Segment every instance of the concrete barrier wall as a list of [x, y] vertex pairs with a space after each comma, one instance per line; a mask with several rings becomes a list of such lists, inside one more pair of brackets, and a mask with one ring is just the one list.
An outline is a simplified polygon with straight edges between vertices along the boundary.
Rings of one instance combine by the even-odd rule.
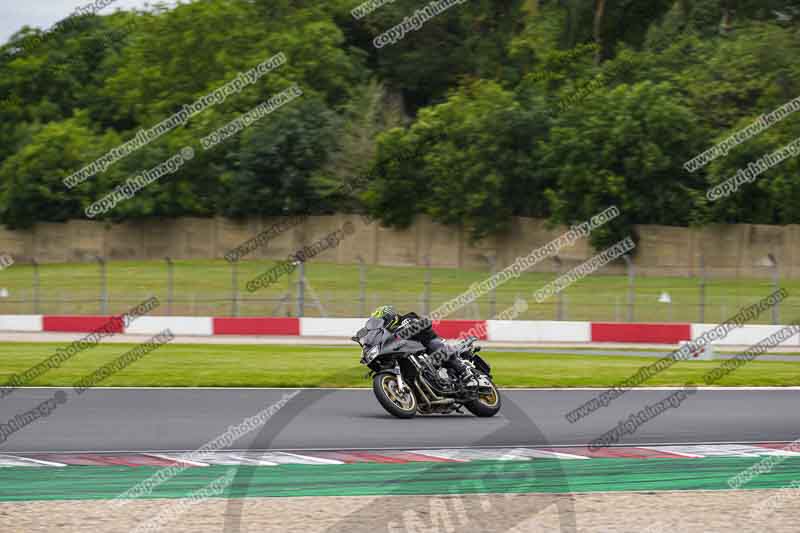
[[591, 341], [596, 342], [650, 343], [667, 344], [674, 344], [691, 339], [691, 325], [687, 323], [656, 324], [638, 323], [612, 323], [592, 322], [591, 327]]
[[147, 334], [151, 335], [159, 333], [163, 330], [168, 328], [176, 335], [211, 335], [214, 333], [213, 328], [213, 319], [209, 317], [137, 317], [124, 331], [131, 334]]
[[[743, 327], [731, 330], [725, 337], [712, 341], [711, 344], [723, 346], [726, 345], [745, 345], [749, 346], [757, 343], [786, 327], [781, 325], [745, 325]], [[691, 334], [692, 338], [697, 338], [706, 332], [716, 327], [716, 324], [691, 324]], [[796, 346], [800, 344], [800, 335], [793, 335], [783, 342], [781, 346]]]
[[[430, 261], [431, 266], [487, 270], [490, 258], [495, 258], [498, 269], [508, 265], [517, 257], [545, 244], [564, 232], [564, 228], [550, 228], [540, 219], [516, 218], [509, 233], [470, 243], [464, 228], [448, 227], [432, 222], [429, 217], [419, 216], [408, 229], [396, 230], [366, 223], [356, 215], [310, 216], [302, 223], [277, 236], [248, 255], [246, 259], [280, 259], [352, 221], [354, 230], [337, 248], [324, 251], [318, 256], [319, 261], [353, 264], [360, 258], [368, 264], [391, 266], [421, 266]], [[226, 252], [270, 227], [278, 221], [276, 217], [253, 218], [242, 220], [185, 217], [177, 219], [152, 219], [119, 224], [82, 220], [59, 223], [39, 223], [29, 230], [8, 230], [0, 225], [0, 253], [8, 253], [21, 263], [35, 259], [41, 263], [88, 262], [99, 256], [112, 260], [142, 260], [222, 258]], [[763, 261], [770, 252], [779, 261], [781, 277], [800, 278], [800, 225], [773, 226], [741, 224], [692, 228], [644, 225], [635, 228], [640, 237], [635, 260], [638, 275], [697, 276], [703, 266], [710, 277], [769, 277], [773, 274]], [[591, 257], [595, 253], [584, 239], [559, 252], [565, 267], [570, 267]], [[530, 270], [554, 272], [558, 266], [548, 258]], [[624, 264], [618, 263], [604, 268], [605, 273], [624, 273]]]
[[329, 319], [323, 318], [300, 318], [300, 335], [314, 337], [351, 337], [359, 330], [364, 327], [365, 319], [357, 318], [333, 318]]
[[517, 321], [488, 320], [488, 339], [496, 341], [531, 342], [591, 342], [590, 322]]
[[43, 331], [43, 317], [40, 315], [0, 315], [0, 331], [34, 332], [39, 332]]

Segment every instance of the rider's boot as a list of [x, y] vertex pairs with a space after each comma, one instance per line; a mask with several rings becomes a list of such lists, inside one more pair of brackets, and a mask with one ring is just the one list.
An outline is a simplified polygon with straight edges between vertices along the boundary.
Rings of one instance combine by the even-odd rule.
[[465, 364], [458, 370], [459, 378], [464, 385], [466, 389], [470, 390], [474, 390], [478, 388], [478, 382], [471, 368]]
[[476, 390], [478, 387], [478, 382], [472, 370], [461, 358], [455, 349], [451, 347], [449, 349], [446, 344], [442, 343], [443, 347], [439, 350], [444, 353], [446, 357], [443, 365], [448, 367], [454, 371], [467, 390]]

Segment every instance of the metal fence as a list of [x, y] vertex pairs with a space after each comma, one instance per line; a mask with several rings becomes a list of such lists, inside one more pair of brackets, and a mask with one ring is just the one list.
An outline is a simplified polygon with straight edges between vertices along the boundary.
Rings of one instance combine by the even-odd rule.
[[[273, 316], [364, 317], [376, 307], [390, 302], [403, 312], [428, 313], [468, 288], [471, 283], [485, 279], [491, 272], [468, 272], [430, 268], [370, 267], [363, 263], [349, 266], [303, 263], [268, 290], [250, 293], [243, 287], [254, 274], [267, 268], [272, 262], [230, 263], [219, 261], [203, 266], [203, 277], [197, 278], [199, 266], [166, 258], [156, 271], [150, 266], [143, 270], [114, 264], [114, 276], [109, 275], [109, 263], [99, 257], [94, 266], [18, 264], [0, 273], [0, 314], [108, 315], [121, 313], [150, 296], [158, 296], [162, 305], [154, 314], [182, 316]], [[631, 263], [601, 270], [539, 304], [532, 299], [533, 292], [569, 268], [559, 262], [551, 272], [528, 273], [486, 294], [448, 316], [455, 319], [490, 319], [521, 299], [529, 302], [528, 310], [515, 318], [519, 320], [578, 320], [632, 322], [692, 322], [717, 323], [725, 320], [738, 310], [782, 286], [789, 291], [789, 297], [766, 316], [759, 317], [758, 323], [781, 323], [800, 317], [800, 282], [780, 279], [777, 269], [765, 269], [762, 276], [744, 279], [736, 276], [696, 277], [639, 276]], [[4, 278], [16, 269], [15, 279]], [[461, 274], [466, 280], [452, 279]]]

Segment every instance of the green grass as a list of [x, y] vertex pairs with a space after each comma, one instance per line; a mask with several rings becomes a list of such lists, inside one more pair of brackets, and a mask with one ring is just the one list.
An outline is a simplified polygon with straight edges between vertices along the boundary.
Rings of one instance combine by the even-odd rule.
[[[652, 353], [655, 357], [668, 354], [672, 351], [666, 346], [662, 348], [614, 345], [613, 348], [605, 347], [601, 344], [592, 344], [585, 346], [560, 346], [548, 346], [547, 350], [557, 350], [570, 351], [577, 355], [593, 353], [612, 350], [615, 352], [643, 352]], [[714, 355], [736, 355], [742, 353], [743, 349], [736, 349], [729, 347], [714, 347]], [[775, 350], [771, 352], [767, 352], [768, 355], [774, 355], [796, 357], [800, 357], [800, 352], [796, 351], [781, 351]]]
[[[358, 363], [359, 351], [353, 348], [327, 347], [171, 344], [163, 346], [100, 384], [104, 386], [205, 386], [216, 387], [367, 387], [371, 384], [364, 376], [366, 369]], [[535, 354], [494, 351], [481, 352], [491, 364], [497, 385], [505, 387], [601, 387], [609, 386], [633, 374], [642, 366], [653, 362], [654, 358]], [[79, 354], [59, 368], [51, 370], [28, 385], [42, 386], [70, 386], [86, 375], [119, 356], [134, 345], [104, 344]], [[722, 386], [800, 386], [800, 364], [789, 362], [771, 362], [753, 361], [716, 383]], [[22, 371], [46, 359], [61, 344], [39, 343], [0, 343], [0, 383], [4, 383], [13, 373]], [[677, 362], [672, 368], [654, 377], [643, 385], [650, 386], [670, 385], [679, 386], [691, 381], [702, 385], [702, 374], [722, 363], [718, 361], [701, 362]]]
[[[426, 275], [425, 268], [372, 266], [366, 268], [365, 300], [360, 300], [358, 265], [341, 265], [311, 261], [305, 266], [309, 286], [305, 308], [305, 316], [363, 316], [364, 312], [390, 301], [403, 310], [425, 311], [422, 304]], [[232, 314], [232, 266], [223, 260], [175, 261], [172, 315], [226, 316]], [[100, 312], [101, 281], [98, 265], [94, 263], [46, 264], [40, 267], [39, 314], [90, 314]], [[638, 277], [636, 281], [634, 321], [700, 321], [700, 291], [698, 278], [676, 277]], [[627, 278], [599, 272], [567, 288], [563, 293], [562, 318], [570, 320], [627, 320]], [[121, 261], [108, 263], [109, 312], [119, 313], [153, 294], [161, 299], [164, 307], [156, 314], [167, 314], [167, 267], [164, 261]], [[245, 288], [246, 282], [275, 264], [265, 260], [247, 260], [238, 263], [239, 314], [245, 316], [273, 316], [296, 315], [297, 274], [283, 277], [273, 286], [250, 295]], [[768, 279], [716, 279], [707, 281], [705, 293], [705, 322], [719, 323], [731, 316], [740, 308], [771, 292], [773, 287]], [[518, 319], [556, 319], [558, 315], [557, 297], [538, 305], [531, 300], [532, 293], [557, 276], [549, 273], [528, 273], [497, 288], [495, 312], [503, 311], [518, 296], [530, 301], [530, 309]], [[9, 290], [8, 298], [0, 298], [0, 314], [27, 314], [36, 312], [33, 302], [33, 269], [31, 265], [16, 264], [0, 272], [0, 287]], [[489, 276], [487, 271], [435, 268], [430, 271], [430, 300], [432, 309]], [[782, 323], [800, 316], [800, 280], [787, 280], [782, 283], [791, 295], [781, 306]], [[450, 318], [489, 318], [493, 308], [488, 294], [458, 312]], [[673, 304], [658, 303], [662, 291], [670, 293]], [[772, 317], [766, 312], [756, 323], [768, 323]], [[322, 310], [313, 303], [314, 294], [322, 301]], [[284, 305], [280, 301], [288, 294], [292, 295]]]

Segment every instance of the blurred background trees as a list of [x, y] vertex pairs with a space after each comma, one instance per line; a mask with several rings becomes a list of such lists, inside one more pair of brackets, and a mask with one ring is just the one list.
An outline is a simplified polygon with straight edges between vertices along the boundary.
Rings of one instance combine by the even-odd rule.
[[[357, 21], [349, 13], [358, 1], [198, 0], [170, 8], [82, 17], [50, 33], [24, 27], [0, 48], [0, 223], [15, 227], [82, 217], [84, 208], [133, 175], [158, 164], [185, 146], [195, 146], [197, 157], [178, 172], [153, 184], [106, 215], [111, 221], [150, 216], [244, 216], [367, 210], [392, 227], [408, 225], [416, 214], [427, 214], [441, 223], [466, 226], [474, 239], [508, 231], [513, 216], [545, 217], [556, 223], [578, 222], [614, 203], [624, 215], [593, 237], [597, 247], [629, 233], [633, 224], [691, 225], [715, 222], [800, 223], [800, 161], [787, 160], [732, 197], [708, 204], [705, 189], [800, 136], [800, 112], [692, 174], [683, 169], [684, 162], [800, 94], [800, 0], [476, 0], [455, 6], [395, 44], [375, 50], [371, 40], [425, 5], [413, 0], [398, 0]], [[287, 64], [69, 191], [61, 179], [279, 51], [287, 54]], [[295, 82], [303, 88], [305, 95], [209, 151], [201, 150], [197, 140]]]

